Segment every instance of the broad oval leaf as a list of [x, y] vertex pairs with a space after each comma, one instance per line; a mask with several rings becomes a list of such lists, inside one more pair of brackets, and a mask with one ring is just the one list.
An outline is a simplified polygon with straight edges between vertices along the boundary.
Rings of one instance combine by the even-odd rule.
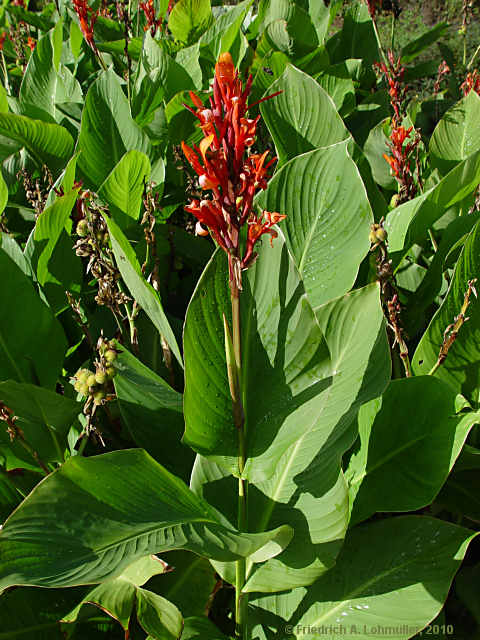
[[[260, 244], [258, 261], [245, 274], [241, 297], [242, 357], [244, 372], [242, 376], [244, 410], [246, 419], [247, 455], [245, 474], [251, 480], [266, 479], [275, 472], [278, 460], [293, 443], [319, 421], [326, 397], [325, 392], [331, 383], [331, 365], [327, 346], [306, 297], [300, 277], [280, 236], [271, 247], [268, 241]], [[233, 422], [224, 343], [223, 313], [231, 326], [231, 313], [227, 259], [224, 253], [217, 250], [202, 275], [188, 307], [184, 331], [185, 380], [184, 407], [186, 426], [184, 441], [200, 453], [208, 456], [238, 475], [238, 436]]]
[[128, 240], [114, 220], [108, 216], [104, 216], [108, 228], [113, 251], [118, 268], [122, 277], [132, 296], [138, 303], [167, 342], [181, 366], [182, 360], [177, 342], [162, 306], [159, 295], [145, 279], [133, 249]]
[[[335, 566], [308, 589], [302, 588], [280, 595], [261, 597], [251, 602], [253, 616], [283, 637], [287, 634], [299, 639], [311, 640], [322, 634], [329, 636], [329, 628], [342, 628], [341, 637], [351, 640], [368, 640], [383, 633], [382, 628], [394, 629], [393, 637], [397, 640], [407, 640], [424, 628], [439, 612], [448, 593], [450, 585], [471, 541], [477, 534], [467, 529], [425, 516], [404, 516], [381, 520], [353, 529], [349, 534]], [[257, 625], [253, 630], [261, 640], [268, 637]]]
[[169, 17], [168, 26], [175, 39], [188, 44], [195, 42], [198, 38], [210, 25], [213, 19], [210, 2], [210, 0], [179, 0], [175, 5], [172, 10]]
[[392, 381], [383, 396], [363, 406], [359, 413], [360, 449], [352, 456], [346, 475], [349, 487], [352, 510], [352, 524], [364, 520], [375, 512], [404, 511], [415, 511], [431, 503], [445, 481], [461, 450], [472, 425], [480, 421], [480, 413], [469, 412], [457, 414], [455, 408], [456, 393], [444, 383], [430, 376], [421, 376]]
[[257, 199], [258, 205], [264, 209], [286, 214], [287, 218], [281, 223], [288, 247], [302, 276], [310, 302], [315, 307], [347, 292], [354, 284], [360, 263], [368, 252], [370, 246], [368, 235], [373, 216], [364, 185], [357, 168], [347, 150], [348, 141], [344, 141], [328, 147], [315, 150], [295, 158], [282, 167], [271, 180], [266, 191], [261, 193]]
[[480, 135], [476, 124], [480, 116], [480, 98], [473, 89], [461, 100], [445, 113], [433, 132], [429, 145], [429, 151], [432, 165], [440, 170], [442, 174], [448, 173], [459, 162], [465, 159], [480, 148]]
[[[413, 358], [412, 364], [415, 374], [427, 374], [436, 363], [444, 338], [444, 333], [461, 311], [469, 281], [478, 277], [480, 270], [480, 222], [477, 223], [468, 236], [456, 265], [455, 270], [448, 292], [441, 306], [432, 319], [418, 345]], [[479, 370], [480, 354], [480, 302], [472, 292], [466, 314], [469, 318], [460, 329], [456, 338], [449, 350], [447, 358], [437, 371], [435, 375], [456, 390], [475, 402], [480, 399], [480, 374]]]
[[281, 94], [261, 104], [261, 112], [275, 143], [276, 151], [280, 166], [288, 160], [296, 156], [320, 147], [325, 147], [346, 139], [350, 136], [329, 95], [313, 78], [293, 66], [288, 65], [282, 76], [267, 88], [266, 96], [281, 90]]
[[[316, 315], [330, 350], [334, 372], [327, 403], [316, 428], [297, 440], [278, 461], [274, 475], [266, 481], [249, 484], [249, 521], [258, 531], [268, 528], [278, 522], [289, 524], [294, 528], [294, 536], [288, 548], [280, 555], [261, 566], [253, 566], [247, 562], [247, 591], [269, 592], [293, 588], [311, 583], [333, 565], [344, 535], [347, 524], [348, 504], [344, 479], [340, 469], [341, 457], [351, 444], [355, 436], [349, 427], [360, 405], [381, 393], [389, 380], [390, 372], [389, 346], [387, 342], [378, 285], [370, 285], [317, 308]], [[191, 487], [234, 522], [237, 486], [219, 467], [209, 460], [199, 457], [194, 467]], [[234, 581], [234, 566], [214, 563], [217, 570], [225, 579]]]
[[258, 553], [267, 557], [278, 553], [290, 542], [291, 532], [286, 525], [266, 534], [241, 534], [224, 523], [206, 502], [195, 496], [181, 480], [168, 472], [143, 450], [123, 450], [88, 458], [75, 456], [41, 482], [8, 519], [0, 534], [0, 589], [15, 585], [52, 586], [68, 586], [99, 582], [119, 574], [135, 560], [147, 554], [176, 549], [188, 549], [204, 556], [225, 560]]
[[91, 85], [86, 96], [77, 148], [82, 151], [78, 161], [78, 166], [90, 185], [98, 189], [127, 151], [135, 150], [145, 153], [151, 160], [151, 147], [147, 136], [133, 120], [131, 116], [128, 101], [122, 90], [118, 76], [111, 70], [107, 70]]
[[145, 184], [149, 179], [151, 170], [150, 161], [144, 153], [132, 149], [124, 155], [100, 187], [98, 191], [99, 196], [109, 205], [109, 210], [114, 220], [123, 228], [135, 222], [139, 216]]
[[[0, 272], [2, 276], [0, 283], [0, 294], [2, 302], [0, 306], [0, 380], [12, 379], [21, 382], [32, 382], [50, 388], [55, 385], [62, 365], [66, 346], [66, 342], [62, 327], [48, 306], [41, 300], [29, 278], [2, 247], [0, 247]], [[35, 318], [35, 332], [30, 331], [32, 318]]]
[[11, 113], [0, 113], [0, 134], [18, 143], [28, 151], [39, 166], [46, 164], [52, 169], [56, 170], [64, 166], [73, 153], [74, 141], [68, 130], [57, 124], [46, 123], [42, 121]]
[[449, 207], [462, 200], [476, 188], [480, 182], [480, 151], [477, 151], [459, 164], [453, 169], [436, 185], [424, 193], [392, 210], [387, 216], [384, 226], [388, 233], [388, 240], [389, 250], [392, 254], [394, 266], [398, 265], [409, 249], [414, 243], [420, 241], [426, 237], [428, 229], [442, 216]]

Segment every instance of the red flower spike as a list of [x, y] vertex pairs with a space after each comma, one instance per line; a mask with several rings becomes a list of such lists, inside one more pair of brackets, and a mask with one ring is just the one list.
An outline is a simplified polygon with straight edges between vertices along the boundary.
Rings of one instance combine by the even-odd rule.
[[[79, 19], [81, 30], [86, 41], [95, 54], [99, 54], [94, 40], [94, 26], [99, 13], [95, 11], [87, 4], [87, 0], [73, 0], [73, 5]], [[89, 13], [91, 14], [89, 22]]]
[[145, 31], [151, 30], [150, 31], [152, 38], [156, 35], [157, 28], [161, 27], [162, 23], [162, 18], [156, 19], [156, 13], [155, 8], [153, 0], [147, 0], [139, 3], [139, 5], [144, 14], [147, 21], [147, 25], [144, 28]]
[[[285, 218], [283, 214], [264, 212], [258, 218], [253, 210], [253, 200], [257, 191], [267, 187], [268, 170], [276, 159], [267, 162], [268, 150], [262, 154], [249, 152], [256, 139], [256, 129], [261, 116], [250, 118], [245, 114], [255, 105], [247, 106], [252, 80], [250, 75], [244, 87], [229, 52], [220, 55], [215, 67], [215, 75], [213, 83], [213, 94], [208, 108], [194, 92], [189, 93], [193, 107], [184, 105], [199, 121], [199, 126], [204, 136], [200, 144], [192, 149], [182, 141], [184, 155], [198, 176], [199, 185], [202, 190], [211, 192], [211, 199], [194, 200], [185, 208], [199, 220], [195, 231], [203, 236], [205, 226], [219, 245], [228, 253], [230, 277], [241, 289], [241, 270], [251, 265], [255, 259], [254, 244], [267, 232], [273, 239], [277, 234], [271, 227]], [[243, 256], [240, 244], [240, 228], [248, 223], [247, 241]]]
[[27, 41], [27, 45], [33, 53], [34, 48], [35, 50], [36, 43], [33, 37], [28, 37]]
[[468, 72], [465, 80], [460, 87], [462, 91], [465, 97], [471, 90], [473, 90], [480, 95], [480, 77], [479, 73], [477, 69], [472, 72]]

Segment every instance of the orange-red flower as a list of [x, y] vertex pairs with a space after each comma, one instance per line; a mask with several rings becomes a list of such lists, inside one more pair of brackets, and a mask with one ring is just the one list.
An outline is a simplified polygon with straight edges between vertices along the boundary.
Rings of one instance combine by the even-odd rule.
[[[250, 75], [244, 87], [229, 52], [220, 55], [216, 65], [213, 86], [213, 95], [206, 105], [195, 93], [189, 92], [193, 107], [185, 105], [197, 118], [204, 137], [200, 143], [192, 148], [182, 141], [182, 148], [186, 158], [198, 176], [199, 187], [204, 191], [210, 192], [212, 199], [194, 200], [185, 209], [194, 215], [201, 224], [206, 226], [216, 241], [229, 255], [230, 277], [233, 278], [233, 263], [237, 262], [243, 270], [255, 261], [254, 245], [264, 233], [269, 233], [273, 239], [277, 233], [270, 228], [286, 217], [277, 213], [264, 212], [258, 217], [253, 209], [253, 199], [257, 191], [267, 187], [268, 170], [276, 159], [267, 160], [268, 150], [262, 154], [250, 152], [255, 140], [257, 127], [260, 117], [250, 118], [247, 113], [254, 105], [247, 105], [252, 79]], [[248, 227], [246, 246], [242, 252], [240, 245], [240, 228], [246, 223]], [[279, 94], [275, 93], [264, 100]]]
[[35, 39], [29, 36], [27, 40], [27, 45], [30, 49], [32, 52], [35, 48], [36, 44]]
[[460, 88], [465, 96], [473, 89], [477, 94], [480, 94], [480, 76], [477, 69], [472, 72], [468, 72], [465, 80], [462, 84]]
[[[87, 43], [96, 55], [98, 52], [94, 39], [94, 26], [99, 13], [96, 12], [88, 5], [87, 0], [73, 0], [73, 5], [79, 19], [81, 30]], [[90, 19], [88, 18], [90, 13]]]

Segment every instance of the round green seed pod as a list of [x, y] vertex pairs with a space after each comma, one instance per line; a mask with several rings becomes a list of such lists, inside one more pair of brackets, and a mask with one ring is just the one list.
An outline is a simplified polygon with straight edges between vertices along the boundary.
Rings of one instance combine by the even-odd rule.
[[94, 404], [99, 405], [101, 404], [106, 395], [104, 391], [99, 391], [95, 393], [93, 397], [94, 399]]
[[117, 352], [112, 349], [108, 349], [105, 353], [104, 357], [108, 363], [111, 363], [115, 361], [117, 357]]
[[379, 227], [376, 231], [376, 236], [377, 240], [381, 242], [385, 242], [387, 239], [387, 234], [386, 230], [382, 227]]
[[94, 374], [93, 373], [89, 375], [86, 381], [86, 383], [88, 387], [92, 387], [95, 386], [96, 382], [96, 379]]
[[107, 377], [105, 372], [104, 372], [100, 370], [95, 373], [95, 379], [97, 384], [102, 385], [105, 383]]
[[115, 376], [117, 372], [115, 368], [111, 366], [106, 368], [106, 373], [109, 379], [113, 379]]
[[78, 381], [85, 384], [88, 378], [91, 373], [89, 370], [85, 369], [80, 369], [76, 374], [75, 376]]
[[83, 383], [77, 380], [74, 384], [74, 388], [78, 393], [83, 386]]
[[377, 239], [375, 231], [371, 230], [369, 233], [369, 240], [371, 244], [375, 244], [377, 241]]

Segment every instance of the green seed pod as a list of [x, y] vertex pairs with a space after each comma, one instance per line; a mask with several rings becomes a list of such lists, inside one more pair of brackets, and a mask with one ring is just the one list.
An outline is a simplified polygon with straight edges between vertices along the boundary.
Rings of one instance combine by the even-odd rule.
[[91, 373], [89, 370], [85, 369], [80, 369], [76, 374], [75, 376], [78, 381], [85, 384], [88, 378]]
[[97, 384], [102, 385], [105, 383], [106, 379], [107, 376], [106, 376], [105, 372], [101, 371], [97, 371], [95, 374], [95, 379]]
[[376, 236], [377, 240], [381, 242], [385, 242], [387, 239], [387, 233], [383, 227], [379, 227], [376, 231]]
[[91, 387], [95, 386], [96, 382], [96, 380], [95, 373], [94, 375], [93, 373], [89, 375], [86, 381], [87, 386], [90, 387]]
[[117, 352], [112, 349], [108, 349], [105, 353], [105, 358], [108, 363], [112, 363], [116, 360], [117, 356]]
[[115, 376], [117, 372], [115, 368], [111, 366], [106, 368], [106, 373], [109, 379], [113, 379]]
[[81, 237], [86, 237], [88, 234], [88, 224], [86, 219], [81, 219], [78, 223], [76, 227], [76, 233]]
[[74, 388], [78, 393], [83, 386], [83, 383], [77, 380], [74, 384]]
[[99, 391], [95, 393], [93, 397], [94, 399], [94, 404], [96, 405], [100, 405], [105, 397], [106, 397], [106, 395], [104, 391]]
[[377, 241], [376, 231], [372, 230], [369, 233], [369, 240], [371, 244], [375, 244]]
[[80, 386], [79, 392], [84, 396], [88, 395], [89, 389], [87, 384], [85, 383], [81, 385]]
[[390, 206], [391, 208], [395, 208], [398, 206], [399, 196], [400, 195], [396, 194], [394, 195], [393, 195], [390, 202]]

